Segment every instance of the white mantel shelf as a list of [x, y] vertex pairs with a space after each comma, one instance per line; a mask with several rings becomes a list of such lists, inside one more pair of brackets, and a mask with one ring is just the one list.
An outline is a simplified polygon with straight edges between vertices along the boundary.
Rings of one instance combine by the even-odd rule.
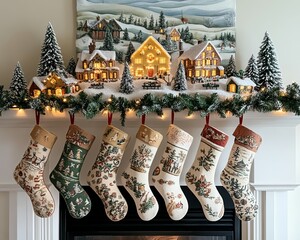
[[[247, 112], [244, 116], [243, 124], [262, 136], [263, 141], [255, 157], [251, 175], [251, 184], [260, 208], [259, 213], [254, 221], [247, 223], [243, 223], [243, 235], [242, 240], [278, 240], [287, 239], [289, 224], [289, 211], [288, 207], [291, 202], [300, 199], [291, 200], [288, 194], [296, 190], [300, 182], [300, 128], [300, 117], [292, 113], [278, 111], [269, 113]], [[58, 240], [59, 213], [58, 215], [59, 195], [55, 188], [49, 183], [50, 190], [53, 194], [56, 202], [56, 210], [53, 216], [47, 219], [41, 219], [33, 215], [31, 203], [27, 195], [15, 182], [12, 175], [14, 169], [21, 159], [28, 145], [30, 137], [30, 132], [35, 124], [35, 110], [28, 109], [26, 110], [5, 110], [0, 117], [0, 150], [1, 154], [0, 183], [0, 191], [9, 193], [10, 231], [9, 240]], [[70, 124], [68, 111], [61, 112], [53, 110], [46, 110], [46, 114], [40, 116], [40, 125], [57, 135], [57, 141], [52, 150], [47, 163], [46, 176], [55, 166], [60, 157], [65, 141], [65, 135]], [[85, 185], [85, 180], [88, 170], [95, 160], [99, 149], [100, 141], [107, 123], [107, 113], [103, 112], [92, 119], [87, 119], [80, 114], [75, 114], [75, 124], [94, 133], [96, 139], [85, 160], [80, 176], [81, 183]], [[200, 134], [206, 120], [195, 113], [191, 116], [187, 116], [187, 111], [175, 113], [175, 124], [190, 133], [194, 138], [193, 143], [189, 151], [180, 182], [184, 186], [184, 174], [190, 167], [195, 157], [200, 141]], [[226, 165], [234, 138], [232, 134], [239, 122], [239, 118], [232, 116], [221, 118], [216, 114], [210, 114], [210, 124], [229, 134], [229, 141], [222, 154], [217, 167], [215, 178], [216, 185], [220, 185], [219, 177], [222, 170]], [[114, 114], [112, 124], [126, 131], [131, 137], [123, 158], [126, 162], [130, 157], [135, 139], [135, 135], [141, 121], [131, 110], [127, 115], [125, 127], [121, 126], [119, 113]], [[146, 124], [165, 135], [171, 118], [171, 113], [169, 109], [165, 109], [162, 117], [150, 113], [146, 118]], [[154, 160], [158, 162], [165, 146], [163, 141]], [[119, 171], [124, 167], [122, 160]]]

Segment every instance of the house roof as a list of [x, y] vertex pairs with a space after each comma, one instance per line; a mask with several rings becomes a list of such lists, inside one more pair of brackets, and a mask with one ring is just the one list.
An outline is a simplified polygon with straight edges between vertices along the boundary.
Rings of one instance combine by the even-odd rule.
[[109, 51], [99, 50], [95, 50], [90, 54], [88, 50], [83, 50], [81, 53], [80, 58], [81, 62], [85, 60], [90, 61], [94, 58], [97, 54], [105, 60], [114, 60], [116, 59], [116, 55], [115, 51]]
[[237, 77], [230, 77], [227, 81], [226, 85], [229, 84], [232, 80], [235, 83], [240, 86], [251, 86], [255, 87], [257, 85], [249, 78], [242, 79]]
[[218, 56], [222, 61], [222, 58], [219, 53], [215, 47], [210, 41], [205, 41], [207, 42], [203, 42], [192, 47], [183, 53], [179, 58], [181, 60], [185, 59], [189, 59], [193, 60], [197, 59], [200, 55], [206, 48], [209, 44], [212, 46], [218, 55]]
[[161, 51], [165, 53], [165, 56], [166, 54], [168, 58], [171, 59], [171, 56], [169, 54], [164, 48], [153, 36], [149, 36], [139, 47], [132, 55], [131, 58], [135, 56], [137, 54], [148, 44], [149, 44], [149, 42], [153, 41], [154, 43], [155, 44], [159, 46], [161, 50]]
[[171, 34], [174, 30], [175, 31], [180, 34], [176, 28], [174, 27], [169, 27], [165, 29], [165, 33], [167, 34]]

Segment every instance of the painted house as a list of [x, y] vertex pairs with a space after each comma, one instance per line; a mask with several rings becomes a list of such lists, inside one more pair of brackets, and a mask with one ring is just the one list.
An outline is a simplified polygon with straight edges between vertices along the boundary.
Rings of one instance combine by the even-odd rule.
[[219, 53], [215, 47], [210, 41], [206, 41], [196, 45], [192, 47], [188, 50], [183, 53], [179, 58], [179, 60], [183, 61], [184, 67], [185, 65], [186, 75], [188, 78], [192, 78], [222, 76], [224, 75], [224, 68], [221, 64], [222, 59]]
[[171, 40], [177, 42], [180, 40], [181, 36], [180, 32], [175, 28], [167, 28], [166, 33], [167, 34], [169, 35]]
[[107, 20], [105, 19], [101, 19], [98, 15], [96, 19], [97, 20], [86, 20], [82, 28], [82, 30], [86, 31], [87, 32], [91, 32], [91, 35], [93, 39], [97, 41], [102, 40], [105, 38], [105, 31], [107, 27], [109, 27], [111, 31], [113, 38], [120, 38], [120, 33], [122, 30], [122, 29], [118, 22], [114, 19]]
[[237, 77], [230, 77], [227, 81], [226, 85], [227, 87], [227, 91], [233, 93], [246, 94], [250, 94], [252, 93], [254, 88], [257, 85], [249, 78], [242, 79]]
[[136, 78], [143, 77], [147, 77], [151, 78], [160, 75], [169, 74], [170, 72], [171, 57], [168, 53], [158, 41], [153, 37], [149, 36], [141, 45], [131, 56], [131, 60], [130, 69], [132, 75]]
[[119, 79], [119, 67], [116, 66], [116, 55], [115, 51], [111, 51], [97, 50], [95, 47], [95, 42], [93, 41], [89, 46], [89, 50], [84, 50], [79, 54], [77, 63], [75, 71], [76, 73], [76, 77], [78, 80], [89, 81], [114, 81]]
[[31, 84], [29, 86], [29, 90], [30, 96], [34, 97], [38, 97], [41, 93], [43, 93], [48, 96], [53, 95], [60, 97], [66, 94], [72, 94], [77, 92], [80, 91], [80, 86], [79, 88], [78, 82], [72, 75], [68, 74], [67, 75], [57, 72], [59, 71], [49, 72], [48, 76], [37, 77], [33, 77]]

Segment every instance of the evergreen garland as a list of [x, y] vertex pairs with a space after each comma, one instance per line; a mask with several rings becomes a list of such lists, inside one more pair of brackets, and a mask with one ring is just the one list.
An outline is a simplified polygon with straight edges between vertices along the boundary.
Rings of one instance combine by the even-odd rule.
[[[47, 96], [43, 93], [37, 98], [24, 98], [19, 101], [19, 108], [29, 109], [30, 108], [44, 114], [47, 106], [54, 108], [60, 111], [68, 110], [71, 113], [82, 113], [87, 119], [91, 119], [101, 112], [106, 110], [112, 113], [120, 113], [120, 120], [122, 125], [125, 125], [126, 114], [129, 110], [133, 110], [138, 117], [152, 113], [162, 116], [164, 110], [169, 109], [175, 112], [181, 112], [187, 110], [187, 114], [198, 113], [202, 118], [211, 113], [217, 113], [220, 117], [225, 118], [229, 112], [234, 116], [240, 117], [248, 111], [268, 112], [282, 110], [300, 115], [300, 87], [296, 82], [287, 86], [286, 91], [284, 91], [279, 88], [266, 89], [256, 93], [246, 98], [236, 93], [232, 98], [222, 99], [215, 93], [208, 95], [204, 95], [199, 93], [191, 94], [180, 93], [179, 95], [167, 94], [160, 96], [150, 93], [146, 94], [143, 98], [139, 99], [129, 100], [124, 97], [118, 97], [112, 96], [108, 99], [103, 99], [103, 94], [99, 94], [92, 96], [82, 92], [75, 96], [69, 96], [64, 98], [53, 96]], [[0, 113], [16, 105], [9, 96], [9, 91], [0, 86]]]

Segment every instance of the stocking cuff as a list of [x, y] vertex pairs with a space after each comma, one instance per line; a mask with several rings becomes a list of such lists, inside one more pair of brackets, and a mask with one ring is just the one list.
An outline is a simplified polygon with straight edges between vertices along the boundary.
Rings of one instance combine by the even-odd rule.
[[171, 144], [176, 146], [185, 150], [188, 150], [192, 144], [193, 138], [191, 135], [180, 128], [174, 125], [175, 124], [170, 124], [167, 135], [168, 137], [167, 141]]
[[242, 125], [238, 125], [238, 126], [235, 131], [234, 130], [233, 136], [235, 136], [235, 143], [240, 145], [254, 152], [256, 152], [258, 149], [262, 141], [262, 140], [261, 136], [251, 130], [247, 128]]
[[130, 138], [128, 134], [117, 128], [111, 125], [108, 125], [103, 136], [103, 141], [121, 149], [123, 151], [124, 151], [128, 143]]
[[143, 124], [142, 124], [139, 129], [136, 135], [136, 138], [142, 141], [151, 146], [157, 147], [158, 148], [163, 138], [162, 134], [154, 130]]
[[95, 136], [77, 126], [72, 124], [73, 125], [70, 125], [69, 129], [66, 135], [66, 139], [71, 143], [80, 147], [84, 149], [89, 150], [95, 138]]
[[219, 146], [224, 148], [225, 147], [227, 143], [229, 138], [228, 135], [215, 128], [210, 126], [211, 125], [206, 124], [203, 130], [202, 131], [201, 136], [211, 142]]
[[30, 134], [33, 140], [46, 147], [50, 149], [51, 149], [54, 144], [56, 141], [57, 137], [53, 134], [49, 132], [40, 126], [39, 125], [35, 125], [33, 129]]

